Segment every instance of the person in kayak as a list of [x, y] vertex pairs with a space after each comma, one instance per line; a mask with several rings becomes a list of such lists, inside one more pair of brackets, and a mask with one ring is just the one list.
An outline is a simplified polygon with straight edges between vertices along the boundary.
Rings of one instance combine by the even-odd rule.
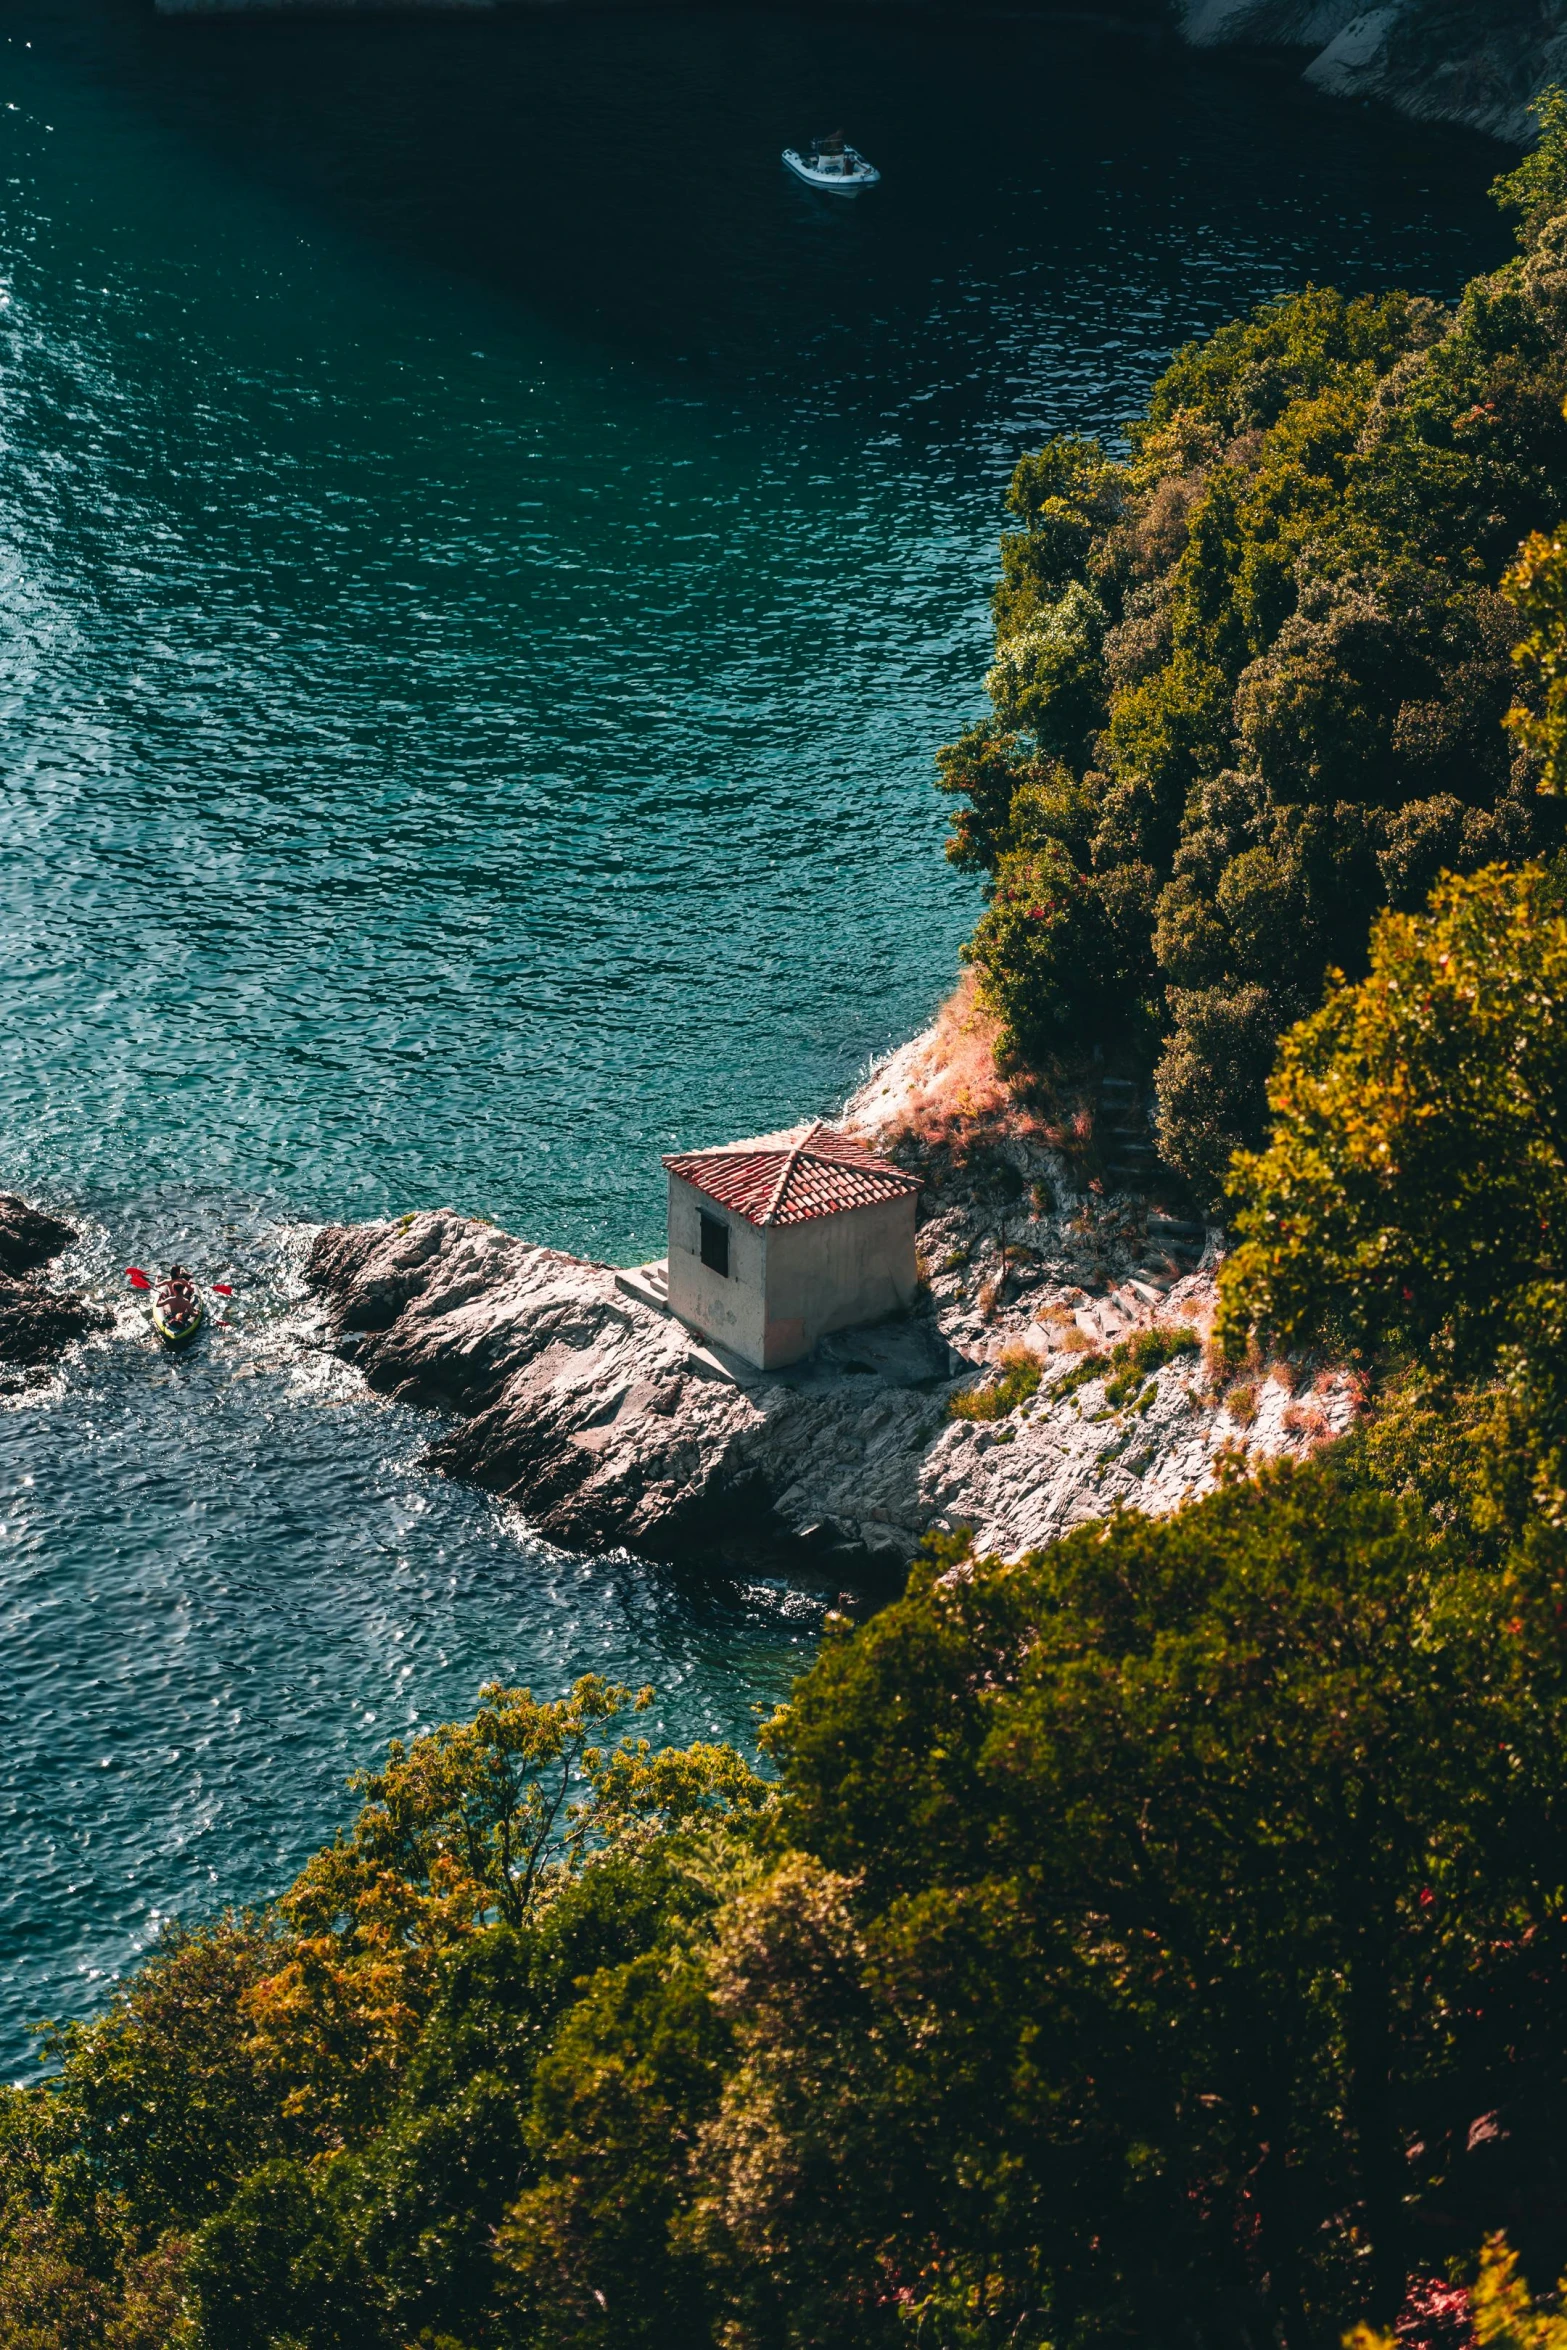
[[175, 1325], [186, 1323], [195, 1314], [197, 1302], [194, 1280], [188, 1269], [177, 1263], [170, 1266], [167, 1276], [159, 1288], [157, 1302], [166, 1320]]
[[206, 1321], [205, 1310], [191, 1273], [183, 1265], [173, 1264], [154, 1290], [151, 1312], [153, 1330], [166, 1347], [181, 1347], [191, 1342]]

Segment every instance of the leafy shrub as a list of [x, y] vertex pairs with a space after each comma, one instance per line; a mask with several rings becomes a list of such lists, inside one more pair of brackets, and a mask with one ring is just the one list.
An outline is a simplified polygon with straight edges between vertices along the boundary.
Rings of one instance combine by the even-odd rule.
[[1222, 1275], [1218, 1337], [1236, 1355], [1257, 1335], [1291, 1345], [1315, 1338], [1363, 1348], [1374, 1363], [1414, 1359], [1437, 1381], [1506, 1382], [1513, 1404], [1507, 1444], [1529, 1458], [1536, 1505], [1552, 1523], [1567, 1518], [1567, 1184], [1560, 1148], [1560, 1104], [1567, 1095], [1567, 924], [1560, 876], [1533, 865], [1516, 872], [1499, 867], [1442, 886], [1425, 918], [1386, 914], [1374, 928], [1369, 976], [1335, 986], [1321, 1010], [1285, 1037], [1270, 1095], [1276, 1125], [1267, 1150], [1238, 1158], [1233, 1176], [1238, 1244]]
[[1105, 1375], [1111, 1360], [1109, 1353], [1090, 1347], [1090, 1351], [1080, 1355], [1078, 1360], [1060, 1377], [1054, 1381], [1051, 1391], [1053, 1399], [1064, 1399], [1092, 1381]]
[[1567, 1175], [1558, 1152], [1558, 1105], [1567, 1093], [1567, 922], [1558, 881], [1541, 866], [1497, 868], [1443, 885], [1426, 917], [1385, 914], [1374, 929], [1368, 977], [1334, 987], [1322, 1009], [1287, 1036], [1270, 1092], [1275, 1128], [1267, 1150], [1238, 1159], [1233, 1177], [1238, 1245], [1221, 1275], [1220, 1335], [1234, 1350], [1252, 1331], [1291, 1344], [1336, 1331], [1365, 1344], [1442, 1344], [1461, 1370], [1484, 1376], [1511, 1346], [1548, 1373], [1567, 1314]]
[[1256, 1420], [1258, 1409], [1258, 1393], [1256, 1383], [1249, 1381], [1238, 1382], [1229, 1389], [1224, 1400], [1226, 1412], [1238, 1426], [1248, 1427]]
[[1487, 2238], [1481, 2250], [1477, 2277], [1469, 2289], [1442, 2279], [1414, 2282], [1394, 2329], [1385, 2333], [1361, 2324], [1346, 2339], [1345, 2350], [1393, 2350], [1403, 2342], [1449, 2343], [1457, 2350], [1472, 2342], [1478, 2350], [1567, 2350], [1567, 2309], [1563, 2309], [1563, 2284], [1544, 2301], [1537, 2301], [1522, 2273], [1519, 2258], [1501, 2231]]
[[1567, 211], [1567, 93], [1553, 85], [1542, 92], [1532, 108], [1540, 128], [1539, 141], [1516, 168], [1493, 183], [1493, 194], [1503, 210], [1519, 214], [1518, 238], [1527, 248], [1549, 221]]
[[1042, 1375], [1040, 1363], [1028, 1349], [1020, 1347], [1007, 1350], [1001, 1357], [1002, 1375], [983, 1387], [962, 1390], [949, 1400], [947, 1410], [949, 1418], [973, 1422], [989, 1422], [1005, 1418], [1021, 1404], [1031, 1399], [1040, 1387]]
[[981, 1000], [999, 1017], [1001, 1052], [1036, 1061], [1046, 1058], [1072, 1036], [1098, 1026], [1105, 990], [1112, 976], [1112, 954], [1103, 904], [1059, 844], [1050, 842], [1041, 847], [1007, 852], [998, 861], [986, 909], [963, 953], [976, 970]]
[[1201, 1342], [1196, 1331], [1187, 1326], [1144, 1329], [1118, 1342], [1109, 1357], [1116, 1374], [1106, 1383], [1106, 1401], [1119, 1409], [1139, 1393], [1144, 1383], [1173, 1359], [1200, 1352]]

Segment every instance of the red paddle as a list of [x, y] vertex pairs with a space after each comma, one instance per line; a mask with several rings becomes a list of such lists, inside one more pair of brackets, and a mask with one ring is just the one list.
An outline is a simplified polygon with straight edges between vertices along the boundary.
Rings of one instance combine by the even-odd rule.
[[[142, 1269], [134, 1266], [126, 1269], [126, 1277], [132, 1287], [140, 1291], [148, 1290], [154, 1287], [153, 1279]], [[211, 1285], [215, 1293], [229, 1298], [235, 1293], [231, 1284], [215, 1283]]]

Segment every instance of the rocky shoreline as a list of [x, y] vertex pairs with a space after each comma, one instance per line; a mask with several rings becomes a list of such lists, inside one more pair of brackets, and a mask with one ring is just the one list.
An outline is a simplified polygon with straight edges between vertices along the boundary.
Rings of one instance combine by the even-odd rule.
[[[568, 1548], [618, 1548], [664, 1560], [790, 1552], [839, 1567], [902, 1571], [928, 1533], [971, 1528], [979, 1546], [1010, 1557], [1120, 1506], [1161, 1513], [1213, 1485], [1227, 1463], [1307, 1451], [1349, 1426], [1358, 1404], [1347, 1374], [1275, 1364], [1215, 1382], [1202, 1351], [1213, 1309], [1217, 1236], [1083, 1171], [1027, 1116], [983, 1122], [957, 1139], [918, 1137], [905, 1120], [932, 1048], [929, 1036], [904, 1049], [849, 1106], [844, 1125], [922, 1173], [922, 1300], [906, 1318], [827, 1339], [803, 1365], [763, 1374], [692, 1335], [660, 1302], [656, 1268], [622, 1271], [531, 1244], [450, 1209], [319, 1232], [305, 1277], [327, 1307], [329, 1342], [377, 1391], [448, 1416], [429, 1464], [507, 1497], [538, 1533]], [[1123, 1152], [1148, 1151], [1134, 1088], [1105, 1080], [1106, 1108], [1119, 1111]]]
[[[381, 1393], [441, 1416], [428, 1465], [506, 1497], [537, 1533], [566, 1548], [740, 1567], [778, 1561], [900, 1576], [928, 1534], [969, 1530], [980, 1548], [1011, 1557], [1120, 1507], [1161, 1513], [1208, 1489], [1232, 1466], [1312, 1449], [1348, 1428], [1360, 1404], [1354, 1378], [1333, 1366], [1276, 1362], [1223, 1371], [1207, 1349], [1221, 1236], [1194, 1219], [1156, 1160], [1144, 1091], [1132, 1078], [1101, 1073], [1049, 1111], [1008, 1094], [966, 985], [932, 1029], [892, 1056], [844, 1109], [843, 1130], [921, 1177], [917, 1301], [906, 1315], [824, 1339], [806, 1361], [765, 1374], [693, 1333], [667, 1309], [659, 1264], [618, 1269], [530, 1243], [450, 1208], [315, 1232], [304, 1275], [321, 1308], [314, 1336]], [[97, 1300], [40, 1278], [78, 1237], [69, 1223], [0, 1194], [0, 1394], [21, 1394], [76, 1341], [116, 1326]]]
[[57, 1359], [69, 1345], [90, 1333], [111, 1328], [114, 1317], [75, 1292], [54, 1289], [33, 1277], [62, 1254], [78, 1236], [73, 1227], [10, 1194], [0, 1194], [0, 1394], [26, 1383], [26, 1375]]

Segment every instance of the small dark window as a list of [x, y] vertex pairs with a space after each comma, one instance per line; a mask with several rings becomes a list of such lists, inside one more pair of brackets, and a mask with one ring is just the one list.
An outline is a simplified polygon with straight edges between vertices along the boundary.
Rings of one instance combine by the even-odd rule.
[[729, 1276], [729, 1228], [726, 1222], [702, 1212], [700, 1216], [700, 1255], [702, 1264], [722, 1277]]

